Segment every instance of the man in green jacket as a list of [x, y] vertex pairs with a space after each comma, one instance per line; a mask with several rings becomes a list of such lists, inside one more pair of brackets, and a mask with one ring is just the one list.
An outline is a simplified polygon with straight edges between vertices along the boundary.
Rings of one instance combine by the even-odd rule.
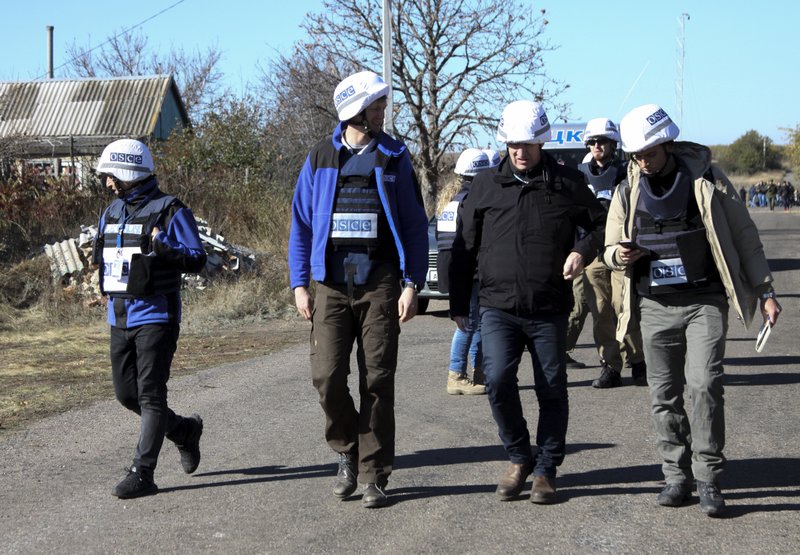
[[[628, 166], [628, 181], [620, 184], [612, 200], [606, 225], [604, 261], [611, 269], [625, 269], [625, 309], [620, 317], [617, 333], [620, 340], [626, 332], [632, 309], [639, 312], [658, 450], [662, 457], [666, 486], [656, 499], [659, 505], [678, 507], [691, 498], [692, 480], [696, 479], [701, 511], [714, 518], [724, 513], [725, 503], [716, 481], [723, 470], [725, 435], [722, 377], [728, 317], [728, 298], [746, 326], [752, 322], [758, 302], [765, 325], [775, 325], [781, 309], [772, 286], [773, 281], [756, 227], [730, 181], [717, 167], [710, 165], [711, 155], [709, 148], [690, 142], [675, 142], [680, 130], [661, 107], [650, 103], [632, 110], [621, 121], [622, 148], [636, 161]], [[692, 405], [690, 417], [684, 408], [684, 382]]]

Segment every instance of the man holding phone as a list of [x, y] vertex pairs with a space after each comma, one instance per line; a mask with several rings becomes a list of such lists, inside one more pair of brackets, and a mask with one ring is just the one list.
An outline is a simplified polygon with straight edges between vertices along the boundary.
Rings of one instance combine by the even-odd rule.
[[[691, 497], [692, 481], [696, 480], [701, 511], [714, 518], [724, 513], [725, 503], [717, 482], [725, 464], [725, 432], [722, 365], [728, 322], [728, 299], [746, 326], [752, 322], [758, 302], [765, 323], [775, 325], [781, 309], [772, 286], [772, 278], [756, 227], [730, 181], [712, 162], [709, 148], [691, 142], [676, 142], [680, 130], [661, 107], [650, 104], [635, 108], [622, 119], [620, 127], [623, 151], [631, 154], [634, 163], [629, 165], [627, 181], [620, 184], [612, 200], [606, 227], [604, 261], [611, 268], [625, 270], [625, 309], [619, 318], [618, 337], [626, 332], [632, 309], [639, 313], [658, 449], [662, 457], [666, 486], [656, 499], [659, 505], [678, 507]], [[685, 410], [683, 397], [684, 382], [688, 390], [691, 416]]]

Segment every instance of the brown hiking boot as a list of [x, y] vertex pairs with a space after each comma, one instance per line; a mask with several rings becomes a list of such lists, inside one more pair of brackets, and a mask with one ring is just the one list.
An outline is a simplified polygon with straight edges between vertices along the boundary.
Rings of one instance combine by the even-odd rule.
[[498, 486], [496, 492], [501, 501], [507, 501], [519, 496], [526, 481], [527, 477], [532, 471], [532, 461], [524, 463], [511, 463], [499, 480]]
[[555, 479], [544, 476], [534, 476], [530, 500], [532, 503], [543, 504], [551, 504], [556, 502], [556, 494]]

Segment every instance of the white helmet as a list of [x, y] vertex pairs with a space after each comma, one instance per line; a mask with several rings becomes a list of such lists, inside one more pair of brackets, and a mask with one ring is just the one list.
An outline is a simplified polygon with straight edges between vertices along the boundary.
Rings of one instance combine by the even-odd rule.
[[485, 152], [489, 159], [489, 167], [492, 168], [497, 166], [501, 163], [502, 159], [498, 151], [491, 149], [483, 149], [483, 152]]
[[346, 78], [338, 84], [334, 92], [334, 103], [340, 121], [347, 121], [359, 114], [374, 101], [389, 94], [390, 88], [377, 73], [369, 71], [361, 71]]
[[551, 139], [551, 131], [549, 121], [543, 108], [539, 103], [526, 100], [521, 100], [510, 103], [504, 109], [498, 126], [496, 140], [505, 143], [545, 143]]
[[595, 118], [588, 122], [584, 131], [583, 136], [584, 143], [585, 143], [592, 139], [605, 138], [609, 139], [615, 142], [620, 142], [620, 137], [618, 129], [614, 122], [607, 118]]
[[474, 176], [481, 171], [490, 167], [490, 159], [483, 150], [475, 148], [466, 148], [459, 157], [456, 163], [454, 172], [459, 175], [466, 176]]
[[154, 173], [154, 162], [148, 147], [140, 141], [131, 139], [120, 139], [109, 144], [103, 151], [97, 165], [96, 170], [98, 174], [109, 174], [124, 182], [137, 182], [145, 179]]
[[655, 104], [646, 104], [632, 110], [621, 119], [620, 127], [623, 150], [627, 153], [636, 153], [650, 148], [656, 145], [677, 139], [680, 131], [678, 127], [661, 107]]

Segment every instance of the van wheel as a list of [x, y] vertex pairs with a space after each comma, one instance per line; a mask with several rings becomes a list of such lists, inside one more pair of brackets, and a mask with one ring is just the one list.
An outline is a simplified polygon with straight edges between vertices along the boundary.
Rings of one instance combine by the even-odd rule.
[[418, 298], [417, 303], [417, 314], [420, 315], [425, 314], [428, 308], [429, 304], [429, 299], [427, 298]]

